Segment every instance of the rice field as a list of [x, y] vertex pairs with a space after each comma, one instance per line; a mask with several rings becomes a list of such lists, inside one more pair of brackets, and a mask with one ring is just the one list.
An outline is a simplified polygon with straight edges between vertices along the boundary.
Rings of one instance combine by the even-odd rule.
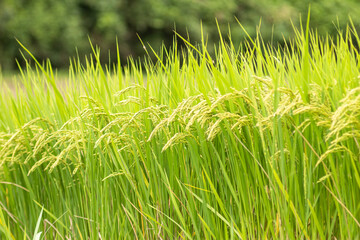
[[[234, 46], [230, 39], [221, 36], [215, 57], [208, 53], [205, 39], [200, 45], [193, 45], [187, 39], [177, 36], [178, 41], [185, 41], [187, 48], [177, 52], [176, 40], [171, 50], [154, 51], [150, 46], [144, 45], [144, 49], [158, 60], [154, 62], [148, 58], [140, 62], [128, 58], [125, 68], [119, 62], [111, 66], [102, 66], [98, 60], [100, 51], [94, 46], [94, 54], [82, 65], [78, 59], [72, 59], [67, 82], [60, 87], [49, 62], [27, 65], [21, 72], [21, 87], [2, 90], [0, 100], [0, 239], [356, 239], [360, 238], [360, 56], [358, 50], [360, 40], [354, 27], [349, 27], [335, 37], [321, 36], [308, 29], [295, 30], [296, 36], [283, 47], [269, 45], [263, 42], [260, 35], [256, 38], [248, 38], [239, 46]], [[25, 52], [32, 52], [22, 46]]]

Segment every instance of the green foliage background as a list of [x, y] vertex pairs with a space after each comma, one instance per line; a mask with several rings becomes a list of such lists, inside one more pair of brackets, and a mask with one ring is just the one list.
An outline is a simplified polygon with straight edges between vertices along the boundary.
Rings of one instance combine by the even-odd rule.
[[[215, 17], [225, 35], [228, 31], [228, 25], [232, 30], [232, 40], [236, 43], [244, 39], [244, 33], [236, 22], [235, 17], [240, 21], [252, 37], [256, 34], [256, 27], [262, 18], [261, 31], [265, 41], [281, 42], [284, 37], [290, 37], [293, 33], [290, 18], [295, 25], [299, 25], [299, 15], [306, 16], [309, 4], [311, 4], [311, 25], [319, 30], [320, 34], [328, 33], [333, 34], [337, 31], [333, 23], [338, 21], [340, 28], [347, 24], [350, 16], [354, 22], [355, 26], [359, 26], [360, 20], [360, 1], [352, 0], [318, 0], [314, 1], [276, 0], [135, 0], [66, 0], [62, 1], [52, 0], [1, 0], [0, 5], [0, 64], [4, 70], [16, 67], [14, 58], [22, 58], [15, 37], [19, 40], [33, 52], [35, 56], [41, 59], [50, 58], [55, 67], [64, 67], [68, 65], [70, 56], [75, 56], [77, 50], [79, 57], [90, 52], [88, 37], [104, 51], [116, 49], [115, 39], [118, 38], [122, 59], [130, 55], [136, 57], [145, 53], [138, 39], [137, 34], [156, 49], [163, 41], [167, 46], [172, 42], [174, 29], [183, 35], [189, 34], [192, 41], [199, 41], [201, 26], [201, 21], [210, 46], [218, 41], [218, 32]], [[102, 55], [107, 59], [106, 54]]]

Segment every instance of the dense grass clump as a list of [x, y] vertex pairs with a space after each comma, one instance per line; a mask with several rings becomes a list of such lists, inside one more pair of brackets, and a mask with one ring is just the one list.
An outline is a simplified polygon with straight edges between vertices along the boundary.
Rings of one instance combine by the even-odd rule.
[[356, 239], [360, 237], [360, 93], [359, 54], [356, 48], [360, 41], [352, 27], [333, 40], [308, 31], [297, 31], [297, 37], [284, 47], [267, 46], [261, 41], [261, 37], [245, 40], [239, 49], [221, 38], [216, 57], [210, 57], [204, 43], [196, 48], [185, 40], [188, 48], [180, 53], [176, 51], [176, 42], [173, 51], [162, 50], [156, 55], [158, 62], [145, 61], [139, 64], [130, 59], [127, 66], [102, 67], [97, 49], [84, 66], [72, 60], [67, 84], [60, 87], [49, 63], [23, 70], [21, 83], [14, 94], [5, 89], [0, 96], [0, 238], [15, 239], [41, 237], [48, 239], [313, 239]]

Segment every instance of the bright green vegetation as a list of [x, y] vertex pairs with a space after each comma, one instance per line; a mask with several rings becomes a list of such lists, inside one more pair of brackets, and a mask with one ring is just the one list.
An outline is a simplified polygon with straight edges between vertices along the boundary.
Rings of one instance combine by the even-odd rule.
[[[210, 57], [204, 43], [196, 48], [187, 42], [188, 48], [182, 52], [162, 50], [157, 56], [158, 62], [148, 60], [140, 64], [131, 60], [125, 69], [120, 64], [110, 67], [100, 67], [98, 50], [83, 67], [76, 59], [71, 65], [67, 90], [60, 90], [49, 63], [22, 70], [22, 86], [15, 95], [10, 93], [0, 94], [0, 224], [1, 238], [17, 239], [43, 237], [54, 239], [201, 239], [354, 239], [360, 238], [360, 93], [359, 54], [355, 47], [360, 41], [353, 28], [348, 28], [334, 40], [301, 30], [296, 32], [297, 37], [283, 48], [268, 46], [261, 41], [261, 37], [244, 42], [239, 48], [221, 40], [215, 57]], [[155, 53], [147, 46], [150, 55]]]

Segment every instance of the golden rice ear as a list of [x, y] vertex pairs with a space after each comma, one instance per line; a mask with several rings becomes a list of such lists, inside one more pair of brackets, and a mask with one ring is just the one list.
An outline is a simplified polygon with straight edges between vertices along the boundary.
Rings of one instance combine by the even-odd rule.
[[188, 132], [183, 132], [185, 133], [175, 133], [175, 135], [171, 137], [163, 147], [161, 152], [163, 152], [167, 150], [169, 148], [177, 144], [182, 143], [186, 143], [189, 141], [185, 140], [189, 137], [190, 137], [196, 140], [197, 144], [198, 143], [195, 137], [195, 136]]
[[[331, 138], [335, 138], [333, 141], [334, 143], [344, 141], [350, 138], [354, 138], [359, 137], [360, 132], [359, 127], [360, 129], [360, 87], [350, 90], [345, 97], [340, 100], [341, 104], [331, 116], [331, 122], [330, 131], [326, 137], [327, 140], [330, 140]], [[341, 133], [346, 130], [346, 133]]]
[[131, 118], [130, 116], [121, 116], [119, 117], [118, 117], [113, 120], [100, 130], [101, 133], [103, 133], [107, 131], [112, 128], [112, 127], [118, 125], [122, 125], [120, 126], [128, 124]]
[[151, 141], [151, 140], [158, 131], [162, 129], [165, 129], [165, 125], [168, 124], [168, 119], [166, 118], [165, 117], [162, 121], [157, 124], [150, 134], [147, 140], [148, 142]]
[[138, 84], [133, 84], [135, 85], [132, 85], [119, 91], [112, 95], [115, 97], [119, 97], [128, 92], [132, 90], [137, 90], [135, 89], [142, 90], [146, 90], [146, 88], [145, 87]]
[[318, 161], [316, 162], [315, 167], [316, 168], [321, 164], [322, 164], [325, 159], [330, 155], [334, 153], [343, 152], [347, 152], [353, 159], [357, 159], [357, 157], [350, 149], [345, 146], [341, 145], [338, 145], [338, 143], [334, 143], [332, 144], [331, 144], [328, 150], [322, 154]]
[[49, 164], [53, 164], [56, 160], [57, 158], [58, 157], [53, 155], [49, 156], [45, 155], [44, 157], [37, 161], [33, 165], [30, 169], [27, 174], [28, 176], [40, 166], [45, 163], [49, 162]]

